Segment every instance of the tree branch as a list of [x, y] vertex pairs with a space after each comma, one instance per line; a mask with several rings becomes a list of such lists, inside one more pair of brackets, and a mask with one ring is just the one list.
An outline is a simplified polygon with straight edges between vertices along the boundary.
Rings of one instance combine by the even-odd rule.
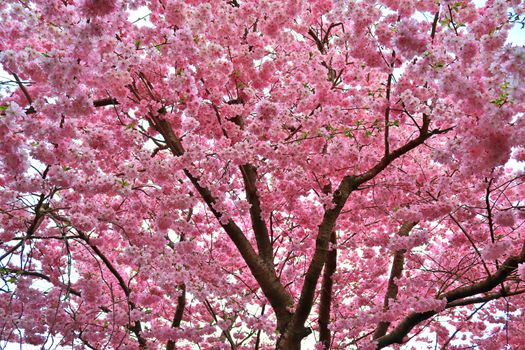
[[[84, 232], [77, 230], [79, 236], [93, 251], [102, 261], [106, 267], [116, 279], [120, 287], [124, 293], [126, 297], [129, 306], [131, 310], [136, 309], [136, 305], [130, 300], [130, 290], [128, 286], [124, 280], [122, 276], [116, 269], [111, 262], [103, 253], [97, 246], [92, 243], [89, 238]], [[132, 325], [129, 325], [129, 329], [135, 334], [139, 343], [140, 349], [147, 349], [146, 339], [141, 336], [142, 328], [140, 321], [134, 321]]]
[[[192, 175], [186, 168], [182, 170], [199, 193], [208, 207], [237, 248], [271, 305], [277, 317], [278, 328], [283, 330], [292, 315], [288, 309], [293, 303], [293, 299], [281, 283], [276, 275], [272, 270], [268, 269], [266, 263], [257, 254], [254, 250], [251, 244], [237, 224], [231, 218], [226, 221], [221, 220], [222, 214], [215, 209], [216, 200], [208, 188], [201, 186], [199, 179]], [[169, 148], [173, 155], [178, 156], [183, 155], [185, 151], [179, 139], [175, 134], [167, 121], [159, 118], [158, 116], [152, 116], [153, 123], [158, 132], [162, 134]]]
[[[257, 191], [257, 168], [249, 162], [239, 167], [242, 175], [247, 199], [250, 205], [250, 215], [252, 227], [256, 240], [259, 255], [266, 264], [269, 269], [275, 273], [273, 251], [273, 247], [269, 236], [268, 229], [262, 217], [260, 200]], [[220, 113], [218, 106], [211, 104], [220, 125], [224, 136], [229, 138], [228, 134], [222, 125]], [[244, 128], [244, 122], [241, 115], [237, 115], [233, 118], [230, 118], [229, 121], [235, 123], [242, 131]], [[226, 101], [226, 104], [233, 105], [243, 104], [242, 98], [239, 97]], [[205, 91], [210, 94], [208, 90]]]
[[[492, 275], [479, 282], [468, 286], [460, 287], [439, 296], [439, 299], [446, 299], [447, 303], [446, 308], [467, 305], [477, 302], [482, 302], [487, 301], [484, 299], [492, 300], [498, 297], [498, 293], [483, 297], [477, 298], [468, 298], [476, 295], [488, 292], [500, 284], [513, 272], [517, 269], [519, 263], [525, 262], [525, 242], [519, 255], [510, 257], [505, 260], [500, 268]], [[377, 339], [377, 350], [392, 344], [401, 344], [409, 332], [416, 326], [423, 321], [437, 314], [437, 311], [432, 310], [422, 313], [412, 313], [403, 320], [388, 334]]]
[[319, 309], [319, 320], [318, 318], [320, 338], [319, 341], [324, 345], [324, 349], [330, 349], [331, 341], [331, 334], [328, 326], [330, 323], [330, 312], [332, 300], [333, 284], [333, 275], [336, 270], [337, 264], [337, 251], [335, 247], [337, 240], [335, 231], [333, 231], [330, 238], [330, 242], [332, 247], [328, 254], [324, 269], [321, 287], [321, 293]]
[[12, 73], [11, 73], [13, 76], [16, 82], [22, 91], [26, 99], [30, 105], [34, 102], [33, 101], [27, 89], [23, 84], [17, 75], [18, 74]]
[[435, 35], [437, 27], [437, 26], [439, 19], [439, 12], [438, 10], [435, 14], [432, 25], [431, 34], [431, 38], [432, 42], [433, 42]]
[[[181, 293], [177, 299], [177, 305], [175, 313], [173, 318], [171, 327], [176, 328], [180, 327], [182, 320], [184, 311], [186, 304], [186, 286], [183, 282], [181, 285]], [[176, 340], [170, 339], [167, 343], [166, 350], [174, 350], [176, 345]], [[184, 221], [189, 222], [193, 214], [193, 210], [191, 207]], [[181, 234], [180, 238], [180, 242], [185, 240], [184, 234]], [[174, 250], [174, 244], [170, 241], [169, 246]]]
[[[40, 272], [34, 271], [29, 271], [21, 269], [17, 269], [7, 268], [7, 271], [13, 273], [17, 275], [26, 276], [36, 277], [44, 280], [48, 282], [52, 283], [51, 278], [48, 276]], [[75, 289], [68, 286], [63, 285], [58, 287], [65, 289], [66, 289], [67, 292], [74, 295], [78, 297], [81, 297], [81, 292]], [[108, 308], [104, 306], [99, 306], [99, 309], [104, 312], [108, 313], [112, 311]]]
[[436, 129], [432, 131], [428, 130], [430, 121], [428, 117], [424, 117], [423, 124], [419, 136], [400, 147], [391, 152], [388, 156], [384, 156], [376, 165], [364, 173], [356, 177], [355, 180], [359, 185], [374, 178], [377, 175], [395, 160], [418, 146], [422, 144], [428, 139], [434, 135], [441, 134], [445, 133], [453, 129], [452, 128], [442, 129]]
[[14, 252], [24, 244], [26, 240], [31, 238], [37, 230], [42, 223], [44, 219], [45, 215], [45, 211], [47, 208], [48, 203], [45, 203], [45, 195], [41, 193], [39, 199], [35, 207], [35, 215], [23, 239], [10, 249], [0, 256], [0, 261]]
[[489, 276], [491, 275], [490, 271], [487, 266], [479, 250], [475, 244], [475, 243], [469, 234], [466, 230], [452, 214], [448, 214], [449, 216], [455, 224], [459, 227], [462, 232], [466, 237], [478, 256], [485, 270]]
[[[113, 105], [119, 105], [119, 101], [112, 97], [108, 97], [106, 98], [95, 100], [93, 102], [93, 106], [96, 107], [101, 107]], [[32, 106], [31, 106], [26, 109], [25, 113], [28, 114], [33, 114], [37, 112], [36, 109]]]
[[483, 303], [503, 297], [513, 296], [523, 294], [525, 293], [525, 289], [519, 290], [512, 292], [508, 291], [508, 288], [495, 293], [491, 293], [483, 296], [478, 297], [474, 297], [458, 300], [447, 304], [446, 308], [450, 308], [454, 307], [470, 305], [474, 304]]
[[[229, 330], [227, 329], [223, 329], [223, 333], [230, 345], [232, 350], [236, 350], [237, 348], [236, 344]], [[218, 323], [218, 319], [210, 303], [205, 298], [204, 302], [207, 309], [210, 314], [215, 322]]]
[[[394, 254], [389, 280], [388, 279], [387, 291], [384, 298], [383, 309], [386, 312], [389, 308], [389, 303], [390, 299], [395, 300], [397, 299], [398, 287], [395, 280], [401, 277], [404, 266], [404, 256], [407, 251], [403, 249], [401, 250], [397, 250]], [[391, 323], [386, 321], [381, 321], [375, 331], [373, 335], [373, 339], [376, 339], [385, 335]], [[417, 223], [415, 222], [405, 222], [398, 231], [398, 235], [403, 237], [408, 236], [410, 232]]]
[[261, 205], [259, 197], [257, 193], [256, 180], [257, 182], [257, 171], [254, 165], [248, 164], [240, 166], [240, 167], [244, 182], [244, 185], [248, 202], [251, 204], [250, 210], [250, 214], [252, 225], [256, 240], [259, 254], [266, 264], [271, 270], [274, 270], [273, 257], [273, 250], [266, 224], [262, 218], [261, 211]]
[[[177, 301], [177, 306], [172, 323], [172, 328], [179, 328], [182, 321], [184, 310], [186, 303], [186, 288], [185, 284], [182, 284], [182, 290], [180, 295], [178, 296]], [[175, 348], [175, 341], [170, 339], [167, 343], [166, 350], [174, 350]]]
[[317, 283], [322, 269], [327, 257], [329, 250], [329, 238], [334, 229], [335, 223], [347, 199], [351, 192], [357, 189], [357, 185], [354, 181], [354, 177], [347, 177], [347, 181], [343, 180], [333, 195], [333, 206], [325, 211], [322, 222], [319, 226], [315, 251], [305, 276], [301, 294], [294, 314], [287, 332], [279, 342], [279, 349], [286, 349], [293, 348], [290, 346], [305, 336], [309, 333], [304, 329], [304, 324], [310, 312], [312, 305]]
[[430, 118], [425, 114], [419, 136], [415, 139], [409, 141], [382, 158], [375, 166], [363, 174], [356, 176], [348, 175], [344, 177], [336, 191], [334, 192], [331, 207], [326, 209], [321, 223], [319, 226], [315, 251], [307, 271], [305, 277], [299, 300], [288, 331], [279, 342], [281, 348], [287, 348], [291, 344], [304, 337], [306, 333], [303, 326], [310, 312], [313, 302], [317, 282], [328, 253], [329, 238], [334, 228], [336, 221], [350, 194], [362, 184], [372, 179], [377, 175], [395, 160], [423, 143], [433, 135], [445, 133], [451, 130], [452, 128], [442, 130], [438, 129], [429, 132]]

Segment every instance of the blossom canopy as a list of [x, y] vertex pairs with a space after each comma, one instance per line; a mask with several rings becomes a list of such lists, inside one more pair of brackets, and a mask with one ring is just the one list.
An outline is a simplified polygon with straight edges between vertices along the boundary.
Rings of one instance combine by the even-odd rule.
[[524, 1], [487, 0], [483, 5], [473, 1], [421, 0], [216, 0], [4, 0], [0, 2], [0, 62], [3, 72], [0, 96], [0, 347], [14, 343], [63, 349], [390, 349], [457, 348], [466, 344], [483, 349], [521, 349], [525, 343], [525, 83], [525, 48], [508, 41], [508, 33], [524, 23]]

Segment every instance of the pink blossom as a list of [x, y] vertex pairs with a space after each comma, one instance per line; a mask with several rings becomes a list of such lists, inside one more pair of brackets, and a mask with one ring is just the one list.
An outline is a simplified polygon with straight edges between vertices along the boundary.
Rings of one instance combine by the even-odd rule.
[[500, 225], [505, 226], [512, 226], [515, 222], [514, 216], [511, 210], [506, 210], [508, 211], [501, 211], [496, 213], [495, 218], [495, 222]]
[[[508, 10], [521, 17], [525, 8], [517, 1], [491, 0], [482, 5], [469, 1], [225, 0], [221, 1], [173, 0], [0, 0], [0, 66], [5, 72], [0, 107], [0, 342], [47, 345], [58, 339], [61, 346], [93, 349], [229, 348], [292, 349], [308, 346], [307, 329], [331, 336], [332, 349], [369, 348], [432, 347], [447, 340], [449, 327], [462, 330], [450, 343], [493, 350], [502, 344], [520, 350], [525, 342], [524, 297], [512, 292], [500, 297], [501, 284], [511, 292], [523, 290], [524, 268], [521, 253], [525, 231], [523, 168], [525, 131], [524, 49], [511, 42]], [[496, 298], [465, 322], [475, 302], [486, 295]], [[385, 335], [378, 335], [383, 321], [389, 323]]]
[[509, 249], [511, 248], [512, 244], [510, 241], [506, 240], [504, 241], [499, 241], [488, 245], [482, 250], [481, 255], [482, 255], [484, 259], [490, 260], [494, 260], [499, 258], [503, 255], [509, 253]]
[[116, 0], [82, 0], [81, 7], [87, 16], [103, 16], [108, 14], [112, 12], [116, 9]]

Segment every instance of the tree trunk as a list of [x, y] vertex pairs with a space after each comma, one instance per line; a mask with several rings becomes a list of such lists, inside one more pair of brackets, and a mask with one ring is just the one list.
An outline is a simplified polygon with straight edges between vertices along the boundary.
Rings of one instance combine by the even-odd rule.
[[300, 327], [299, 330], [294, 330], [293, 328], [292, 322], [290, 322], [285, 330], [283, 334], [279, 339], [276, 346], [276, 350], [301, 350], [301, 341], [305, 338], [312, 333], [311, 329], [307, 327]]

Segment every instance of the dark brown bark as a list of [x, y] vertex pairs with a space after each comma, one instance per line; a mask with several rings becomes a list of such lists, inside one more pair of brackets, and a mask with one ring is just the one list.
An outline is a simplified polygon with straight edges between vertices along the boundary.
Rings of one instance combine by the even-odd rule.
[[286, 333], [279, 342], [278, 349], [288, 349], [294, 347], [298, 343], [308, 334], [304, 328], [304, 324], [310, 313], [316, 288], [317, 283], [329, 251], [329, 238], [334, 229], [335, 223], [350, 193], [358, 187], [351, 177], [349, 181], [343, 181], [335, 192], [333, 198], [334, 207], [326, 210], [319, 228], [318, 235], [316, 241], [316, 248], [308, 269], [306, 273], [300, 297], [296, 309]]
[[[267, 227], [262, 216], [259, 196], [257, 192], [257, 167], [248, 163], [239, 167], [242, 175], [246, 194], [246, 198], [250, 206], [250, 215], [252, 227], [256, 240], [259, 255], [266, 264], [268, 268], [274, 272], [273, 253], [273, 247], [269, 236]], [[217, 120], [221, 126], [224, 137], [230, 138], [223, 126], [219, 108], [214, 104], [212, 104]], [[237, 115], [228, 121], [235, 123], [242, 131], [244, 128], [244, 121], [241, 115]], [[225, 102], [229, 105], [235, 105], [244, 103], [241, 98], [236, 98]]]
[[[384, 298], [383, 309], [388, 311], [390, 299], [396, 300], [398, 292], [398, 286], [394, 281], [400, 277], [404, 268], [404, 256], [406, 252], [405, 250], [399, 250], [394, 253], [392, 265], [387, 287], [387, 291]], [[390, 322], [381, 321], [375, 331], [372, 339], [376, 339], [386, 334], [387, 330], [390, 325]], [[415, 222], [407, 222], [402, 225], [398, 232], [398, 236], [407, 236], [416, 224]]]
[[[178, 296], [177, 301], [177, 306], [172, 323], [172, 328], [179, 328], [182, 321], [184, 311], [186, 303], [186, 288], [185, 284], [181, 284], [181, 294]], [[174, 350], [175, 348], [175, 341], [173, 340], [169, 340], [166, 347], [166, 350]]]
[[337, 241], [336, 233], [332, 232], [330, 239], [330, 242], [333, 246], [328, 255], [323, 274], [319, 310], [319, 319], [318, 321], [319, 325], [320, 341], [324, 346], [325, 349], [330, 349], [331, 343], [331, 333], [328, 327], [330, 323], [330, 314], [332, 301], [333, 285], [333, 275], [336, 270], [337, 262], [337, 251], [335, 248]]
[[[93, 101], [93, 106], [96, 107], [101, 107], [113, 105], [118, 105], [119, 103], [115, 98], [109, 97], [107, 98], [99, 99]], [[25, 110], [26, 114], [33, 114], [37, 112], [35, 108], [32, 106]]]
[[274, 270], [273, 257], [273, 250], [269, 235], [268, 229], [262, 217], [260, 201], [257, 191], [256, 183], [257, 179], [257, 172], [255, 166], [249, 164], [245, 164], [240, 167], [242, 173], [247, 199], [250, 204], [250, 214], [252, 225], [256, 240], [259, 255], [265, 262], [268, 267], [272, 270]]

